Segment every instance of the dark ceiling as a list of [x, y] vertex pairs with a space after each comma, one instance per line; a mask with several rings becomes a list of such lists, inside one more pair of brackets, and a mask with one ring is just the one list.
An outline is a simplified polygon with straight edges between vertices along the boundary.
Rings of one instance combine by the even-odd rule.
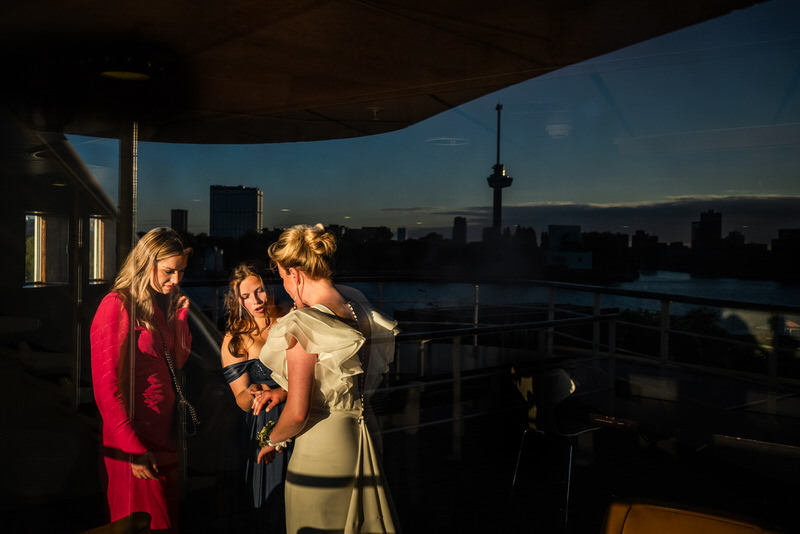
[[[138, 120], [140, 141], [199, 143], [251, 143], [305, 141], [363, 136], [399, 129], [499, 89], [620, 48], [758, 3], [754, 0], [426, 0], [393, 1], [339, 0], [142, 0], [135, 2], [109, 2], [105, 0], [27, 0], [5, 3], [0, 10], [0, 37], [4, 66], [4, 99], [34, 129], [115, 138]], [[114, 69], [149, 75], [147, 80], [116, 80], [99, 75]]]

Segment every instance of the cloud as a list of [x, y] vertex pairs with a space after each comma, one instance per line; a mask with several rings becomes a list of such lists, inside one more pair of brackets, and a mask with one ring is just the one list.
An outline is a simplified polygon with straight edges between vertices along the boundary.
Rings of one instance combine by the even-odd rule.
[[380, 211], [387, 212], [412, 213], [420, 213], [418, 212], [433, 214], [438, 212], [444, 208], [438, 207], [433, 207], [419, 206], [417, 207], [403, 207], [385, 208], [381, 208]]

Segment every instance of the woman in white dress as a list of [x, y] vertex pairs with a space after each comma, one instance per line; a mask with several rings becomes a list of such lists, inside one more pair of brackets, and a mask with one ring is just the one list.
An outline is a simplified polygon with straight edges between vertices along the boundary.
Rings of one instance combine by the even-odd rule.
[[[319, 224], [313, 227], [301, 225], [286, 230], [269, 249], [269, 256], [281, 276], [285, 289], [297, 307], [275, 323], [259, 357], [272, 372], [272, 378], [288, 392], [284, 409], [258, 456], [258, 462], [268, 462], [293, 438], [295, 443], [286, 478], [287, 533], [306, 532], [384, 533], [395, 532], [395, 523], [386, 486], [364, 415], [365, 397], [373, 390], [380, 374], [385, 372], [393, 354], [396, 322], [382, 315], [362, 299], [352, 299], [353, 294], [332, 284], [331, 260], [336, 247], [335, 236]], [[256, 400], [255, 413], [261, 410]]]

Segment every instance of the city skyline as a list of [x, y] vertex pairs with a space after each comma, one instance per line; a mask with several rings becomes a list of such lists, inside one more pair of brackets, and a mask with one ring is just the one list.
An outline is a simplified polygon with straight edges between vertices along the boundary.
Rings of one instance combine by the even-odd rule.
[[[530, 227], [540, 234], [551, 224], [579, 224], [583, 231], [634, 233], [641, 229], [665, 242], [689, 242], [692, 222], [708, 209], [723, 212], [723, 235], [739, 230], [748, 242], [769, 244], [781, 228], [800, 228], [800, 90], [800, 6], [788, 0], [771, 1], [545, 75], [476, 100], [402, 130], [376, 136], [323, 142], [224, 146], [141, 143], [139, 151], [139, 230], [168, 223], [171, 209], [186, 209], [192, 233], [208, 233], [208, 189], [211, 184], [257, 187], [264, 192], [263, 226], [270, 228], [309, 223], [406, 228], [409, 239], [435, 232], [450, 236], [454, 217], [466, 218], [468, 241], [480, 241], [484, 228], [492, 226], [492, 191], [486, 181], [496, 160], [496, 104], [503, 104], [500, 161], [515, 182], [503, 191], [502, 227]], [[115, 140], [68, 137], [111, 198], [116, 200], [118, 154]]]

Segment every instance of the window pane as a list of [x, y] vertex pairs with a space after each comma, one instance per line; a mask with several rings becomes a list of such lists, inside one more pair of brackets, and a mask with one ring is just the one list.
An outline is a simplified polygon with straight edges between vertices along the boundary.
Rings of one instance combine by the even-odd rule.
[[44, 245], [43, 254], [44, 273], [43, 282], [49, 284], [67, 284], [69, 280], [69, 257], [68, 253], [69, 237], [69, 221], [67, 217], [47, 215], [43, 217], [43, 241]]
[[105, 227], [103, 219], [91, 217], [89, 223], [89, 277], [90, 281], [102, 280], [105, 278], [104, 259], [104, 233]]
[[69, 217], [41, 214], [25, 214], [26, 247], [25, 268], [25, 285], [54, 284], [67, 284], [69, 280], [69, 257], [68, 253], [69, 239]]
[[41, 217], [37, 215], [25, 214], [25, 241], [26, 245], [25, 264], [25, 284], [30, 284], [37, 283], [42, 281], [41, 255]]

